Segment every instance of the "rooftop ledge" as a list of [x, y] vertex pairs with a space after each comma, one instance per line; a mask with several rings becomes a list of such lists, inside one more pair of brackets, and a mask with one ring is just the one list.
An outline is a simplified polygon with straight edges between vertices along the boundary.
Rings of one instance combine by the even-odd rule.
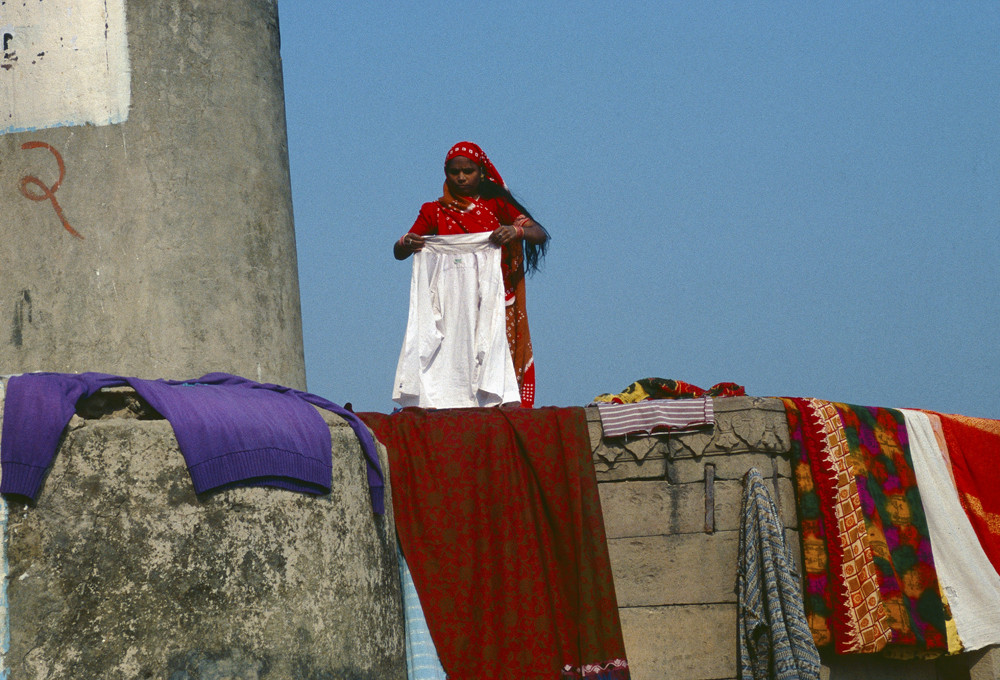
[[[639, 479], [663, 479], [673, 483], [688, 483], [703, 480], [705, 464], [715, 465], [714, 476], [720, 479], [740, 479], [750, 466], [757, 467], [764, 476], [790, 476], [790, 440], [783, 403], [778, 398], [741, 396], [714, 398], [715, 425], [690, 430], [604, 439], [598, 408], [592, 406], [586, 409], [589, 432], [598, 482], [606, 482]], [[728, 457], [740, 453], [740, 459], [734, 464]]]

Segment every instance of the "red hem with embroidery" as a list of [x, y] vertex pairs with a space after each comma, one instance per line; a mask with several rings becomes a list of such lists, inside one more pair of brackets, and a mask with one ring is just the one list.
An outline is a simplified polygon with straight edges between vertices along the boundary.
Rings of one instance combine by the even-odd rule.
[[615, 659], [604, 663], [585, 665], [581, 667], [573, 667], [569, 664], [563, 668], [559, 680], [630, 680], [630, 671], [626, 659]]

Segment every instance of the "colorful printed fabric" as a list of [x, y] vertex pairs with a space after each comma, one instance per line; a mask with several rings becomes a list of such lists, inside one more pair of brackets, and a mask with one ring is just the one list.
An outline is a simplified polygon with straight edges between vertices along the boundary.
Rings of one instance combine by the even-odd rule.
[[820, 672], [820, 657], [805, 618], [801, 588], [793, 557], [785, 541], [785, 533], [775, 505], [760, 473], [756, 468], [751, 468], [744, 477], [739, 543], [738, 588], [738, 624], [741, 680], [818, 680]]
[[388, 448], [397, 531], [442, 664], [451, 680], [512, 677], [625, 680], [629, 677], [585, 417], [583, 409], [492, 409], [431, 410], [409, 409], [390, 415], [371, 413], [359, 414]]
[[803, 412], [807, 407], [806, 400], [782, 398], [785, 407], [790, 437], [790, 457], [794, 474], [798, 515], [800, 522], [800, 537], [803, 559], [803, 575], [804, 603], [808, 623], [817, 647], [825, 647], [834, 643], [831, 625], [834, 608], [831, 592], [837, 592], [831, 583], [837, 574], [831, 570], [826, 525], [822, 509], [827, 507], [820, 498], [819, 490], [812, 472], [810, 461], [818, 458], [813, 441], [807, 446], [806, 435], [815, 431], [813, 427], [805, 429]]
[[655, 378], [645, 378], [634, 382], [617, 394], [601, 394], [594, 398], [594, 402], [625, 404], [651, 399], [676, 399], [683, 398], [745, 396], [745, 391], [743, 387], [731, 382], [721, 382], [706, 390], [687, 382], [669, 379]]
[[947, 650], [946, 613], [941, 597], [926, 520], [909, 449], [905, 419], [900, 411], [891, 409], [835, 404], [844, 427], [870, 543], [878, 569], [880, 591], [893, 633], [892, 645], [943, 652]]
[[603, 436], [608, 437], [622, 436], [635, 433], [650, 434], [657, 431], [682, 430], [711, 425], [714, 423], [714, 406], [712, 398], [704, 397], [697, 399], [673, 400], [650, 400], [633, 404], [620, 404], [598, 403], [597, 406], [602, 423]]
[[796, 481], [805, 577], [805, 605], [808, 622], [817, 646], [833, 645], [838, 653], [875, 652], [884, 648], [891, 638], [887, 617], [878, 589], [878, 581], [873, 554], [867, 540], [866, 526], [852, 469], [847, 462], [849, 451], [836, 409], [828, 402], [809, 399], [784, 399], [789, 424]]
[[971, 522], [976, 534], [994, 569], [1000, 572], [1000, 420], [973, 418], [957, 415], [937, 414], [940, 418], [956, 485], [962, 505]]
[[814, 637], [820, 646], [831, 643], [839, 653], [903, 650], [908, 656], [914, 651], [942, 652], [947, 650], [946, 610], [941, 597], [925, 516], [912, 466], [904, 417], [899, 411], [799, 399], [785, 399], [795, 461], [806, 579], [806, 611]]

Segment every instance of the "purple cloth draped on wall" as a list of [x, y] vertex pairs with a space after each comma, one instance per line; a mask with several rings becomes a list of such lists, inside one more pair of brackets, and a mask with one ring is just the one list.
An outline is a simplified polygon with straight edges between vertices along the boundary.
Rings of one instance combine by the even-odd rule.
[[149, 380], [98, 373], [69, 374], [31, 373], [10, 378], [4, 408], [3, 432], [0, 440], [1, 492], [34, 497], [52, 460], [63, 431], [75, 411], [77, 401], [107, 387], [129, 385], [170, 422], [198, 493], [230, 484], [269, 485], [312, 494], [329, 493], [331, 480], [331, 440], [328, 426], [312, 404], [344, 417], [358, 436], [366, 459], [368, 482], [374, 511], [384, 514], [384, 483], [373, 436], [356, 415], [322, 397], [279, 385], [263, 384], [226, 373], [212, 373], [190, 381]]

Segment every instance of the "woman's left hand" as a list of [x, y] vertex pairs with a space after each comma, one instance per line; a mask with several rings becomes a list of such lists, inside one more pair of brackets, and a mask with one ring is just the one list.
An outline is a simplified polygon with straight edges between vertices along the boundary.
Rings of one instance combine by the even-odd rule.
[[519, 228], [512, 225], [502, 225], [491, 233], [490, 240], [494, 243], [500, 246], [504, 246], [523, 237], [523, 228]]

